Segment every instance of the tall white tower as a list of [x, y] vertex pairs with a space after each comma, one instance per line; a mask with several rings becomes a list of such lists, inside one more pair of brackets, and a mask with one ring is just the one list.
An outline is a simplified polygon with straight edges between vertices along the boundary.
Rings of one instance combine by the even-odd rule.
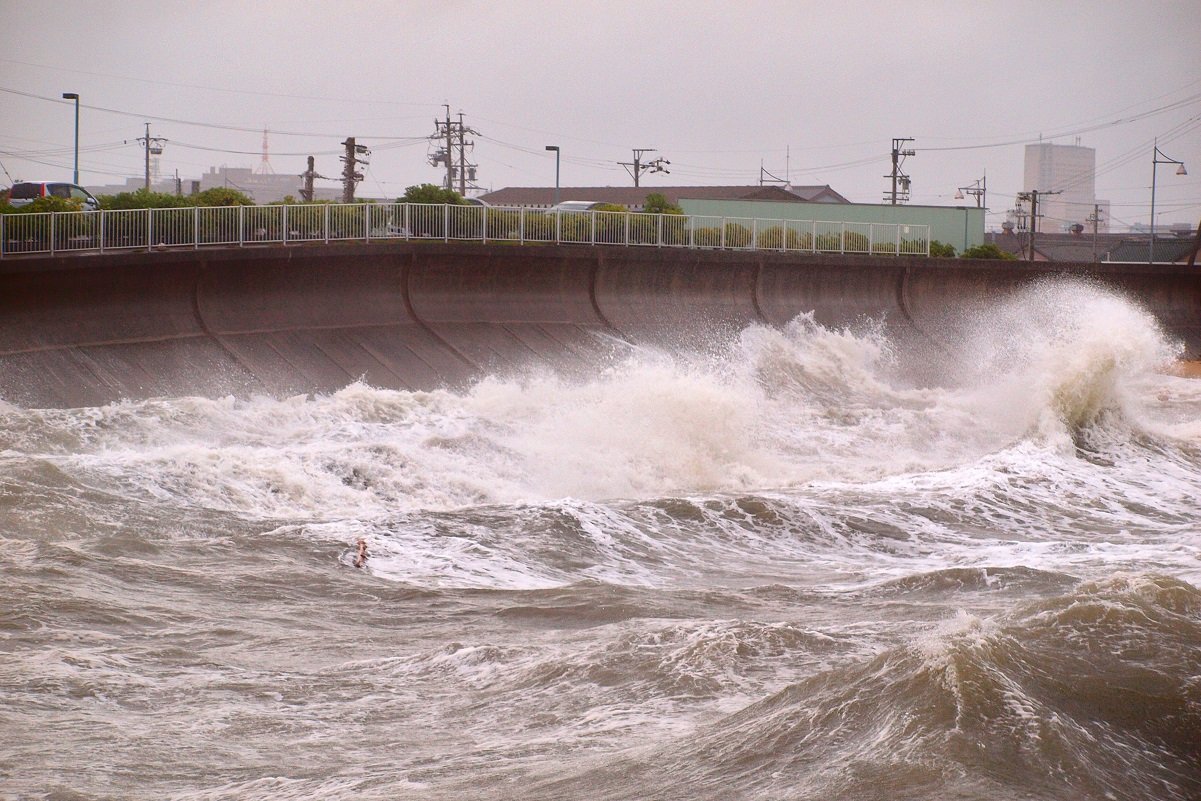
[[[1040, 231], [1049, 233], [1066, 231], [1074, 224], [1079, 224], [1092, 231], [1092, 218], [1097, 201], [1095, 195], [1095, 149], [1077, 145], [1058, 145], [1047, 143], [1026, 145], [1025, 154], [1023, 191], [1039, 190]], [[1108, 214], [1103, 214], [1098, 227], [1099, 231], [1108, 231]], [[1053, 192], [1060, 194], [1041, 194]]]

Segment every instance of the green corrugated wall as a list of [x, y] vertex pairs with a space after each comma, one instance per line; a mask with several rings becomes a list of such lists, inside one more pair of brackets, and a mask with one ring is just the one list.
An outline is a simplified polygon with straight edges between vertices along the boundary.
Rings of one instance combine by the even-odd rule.
[[907, 205], [841, 204], [744, 200], [692, 200], [682, 196], [679, 203], [686, 214], [710, 216], [792, 220], [867, 223], [886, 223], [930, 226], [931, 238], [954, 246], [958, 252], [984, 243], [985, 210], [980, 208]]

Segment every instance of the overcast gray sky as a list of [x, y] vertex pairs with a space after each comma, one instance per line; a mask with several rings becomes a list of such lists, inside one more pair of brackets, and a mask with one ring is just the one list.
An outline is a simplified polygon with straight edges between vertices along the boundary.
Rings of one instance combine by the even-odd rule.
[[434, 119], [446, 104], [478, 132], [474, 154], [483, 187], [554, 185], [554, 158], [544, 145], [562, 146], [562, 185], [631, 185], [619, 161], [629, 161], [632, 148], [654, 148], [672, 162], [670, 175], [646, 175], [642, 185], [757, 183], [760, 166], [799, 185], [828, 184], [855, 202], [882, 201], [892, 137], [912, 137], [917, 154], [906, 161], [914, 203], [957, 205], [954, 193], [987, 173], [991, 228], [1021, 188], [1024, 143], [1043, 140], [1092, 147], [1097, 151], [1097, 197], [1111, 201], [1114, 226], [1149, 219], [1153, 139], [1169, 157], [1187, 162], [1191, 175], [1160, 166], [1156, 199], [1157, 225], [1197, 221], [1201, 213], [1201, 13], [1197, 0], [810, 2], [649, 1], [559, 2], [455, 0], [423, 2], [237, 0], [41, 2], [0, 0], [0, 160], [11, 179], [70, 178], [74, 107], [61, 93], [81, 94], [81, 183], [95, 186], [141, 175], [143, 122], [167, 140], [161, 172], [196, 179], [211, 166], [258, 166], [264, 126], [270, 130], [270, 164], [276, 173], [300, 173], [310, 152], [324, 175], [338, 175], [340, 142], [350, 134], [374, 151], [360, 197], [397, 197], [410, 184], [440, 181], [442, 172], [428, 163]]

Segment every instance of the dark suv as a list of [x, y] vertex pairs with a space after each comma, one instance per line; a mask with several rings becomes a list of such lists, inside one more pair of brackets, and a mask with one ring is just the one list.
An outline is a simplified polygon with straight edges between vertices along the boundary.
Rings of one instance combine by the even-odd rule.
[[85, 210], [94, 211], [100, 208], [99, 202], [92, 194], [82, 187], [75, 184], [62, 182], [17, 182], [10, 188], [8, 203], [13, 206], [20, 206], [28, 204], [41, 197], [51, 196], [66, 199], [75, 199], [81, 201]]

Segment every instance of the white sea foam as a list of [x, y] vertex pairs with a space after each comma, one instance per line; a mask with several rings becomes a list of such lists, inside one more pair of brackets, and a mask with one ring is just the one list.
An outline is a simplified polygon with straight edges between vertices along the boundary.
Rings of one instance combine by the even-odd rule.
[[170, 399], [66, 411], [20, 411], [7, 414], [4, 441], [12, 452], [46, 459], [83, 481], [146, 500], [217, 509], [255, 517], [372, 520], [401, 512], [560, 500], [650, 499], [675, 495], [785, 491], [822, 482], [909, 481], [906, 477], [955, 468], [969, 482], [982, 477], [974, 466], [1033, 437], [1072, 459], [1081, 431], [1099, 424], [1123, 428], [1122, 439], [1143, 430], [1197, 444], [1198, 383], [1157, 372], [1175, 353], [1148, 314], [1122, 297], [1090, 285], [1053, 283], [1029, 290], [981, 315], [944, 371], [955, 378], [942, 387], [915, 388], [900, 376], [891, 343], [870, 323], [857, 330], [827, 330], [805, 315], [781, 330], [754, 325], [717, 352], [671, 354], [643, 349], [585, 382], [548, 374], [513, 379], [488, 378], [464, 393], [389, 391], [353, 384], [331, 395], [280, 399]]
[[[944, 381], [922, 386], [877, 325], [830, 331], [804, 316], [780, 330], [755, 325], [709, 353], [638, 351], [585, 382], [548, 374], [484, 381], [465, 392], [395, 392], [354, 384], [330, 395], [240, 399], [176, 398], [65, 411], [0, 409], [0, 515], [14, 659], [0, 667], [0, 682], [9, 689], [16, 793], [43, 793], [63, 776], [83, 778], [77, 793], [167, 797], [460, 797], [487, 786], [499, 797], [541, 770], [554, 782], [595, 755], [613, 754], [619, 768], [642, 743], [717, 743], [675, 775], [695, 776], [753, 744], [773, 764], [771, 790], [796, 787], [795, 756], [830, 748], [823, 770], [834, 788], [862, 765], [918, 765], [938, 754], [947, 732], [919, 706], [880, 696], [906, 665], [929, 672], [959, 709], [970, 743], [1000, 735], [1035, 754], [1061, 707], [989, 667], [988, 654], [1014, 624], [1045, 625], [1068, 656], [1127, 652], [1140, 660], [1136, 675], [1177, 676], [1183, 689], [1195, 671], [1195, 641], [1142, 622], [1157, 604], [1191, 625], [1200, 581], [1201, 383], [1161, 373], [1161, 357], [1173, 348], [1139, 309], [1097, 288], [1052, 286], [980, 314], [939, 366]], [[1125, 615], [1112, 634], [1090, 642], [1069, 630], [1074, 615], [1088, 627]], [[1127, 714], [1093, 716], [1087, 709], [1080, 725], [1127, 725]], [[973, 696], [972, 666], [982, 667], [995, 693]], [[1102, 737], [1094, 766], [1110, 764], [1116, 748]], [[358, 538], [369, 546], [365, 570], [351, 568]], [[1114, 771], [1140, 787], [1150, 771]], [[147, 785], [145, 764], [169, 765]], [[1177, 771], [1156, 752], [1145, 763]], [[654, 781], [625, 795], [654, 795]], [[747, 774], [741, 761], [720, 781]], [[78, 774], [80, 760], [106, 769]]]

